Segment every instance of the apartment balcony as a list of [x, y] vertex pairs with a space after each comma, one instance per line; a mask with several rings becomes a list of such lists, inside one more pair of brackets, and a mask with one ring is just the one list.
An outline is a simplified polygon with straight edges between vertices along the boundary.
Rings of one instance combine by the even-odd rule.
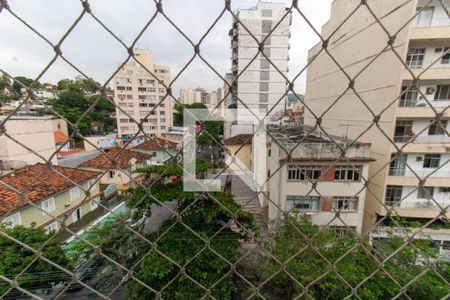
[[[410, 70], [409, 70], [405, 68], [402, 72], [402, 80], [413, 80], [411, 73], [411, 71], [415, 78], [419, 78], [421, 80], [433, 80], [446, 79], [450, 78], [450, 64], [446, 67], [431, 67], [427, 70], [426, 67], [422, 68], [411, 68], [410, 66]], [[429, 65], [425, 65], [423, 66], [427, 66]]]
[[[436, 114], [432, 108], [424, 101], [417, 102], [415, 101], [406, 104], [404, 104], [408, 106], [399, 106], [396, 112], [396, 116], [399, 118], [435, 118]], [[444, 111], [444, 117], [450, 117], [450, 110], [446, 109], [450, 104], [450, 101], [429, 101], [433, 106], [435, 110], [439, 113]]]
[[[414, 171], [418, 176], [418, 178], [413, 174], [411, 170], [405, 170], [405, 176], [388, 176], [387, 181], [388, 185], [403, 186], [418, 186], [419, 183], [419, 178], [425, 178], [427, 175], [431, 174], [432, 170], [419, 169]], [[450, 171], [446, 170], [438, 170], [426, 179], [425, 186], [448, 186], [450, 178]]]
[[419, 40], [424, 41], [431, 40], [435, 41], [440, 40], [446, 40], [450, 39], [450, 21], [448, 17], [441, 18], [434, 18], [430, 24], [430, 26], [424, 26], [420, 27], [416, 24], [412, 25], [409, 31], [409, 40]]

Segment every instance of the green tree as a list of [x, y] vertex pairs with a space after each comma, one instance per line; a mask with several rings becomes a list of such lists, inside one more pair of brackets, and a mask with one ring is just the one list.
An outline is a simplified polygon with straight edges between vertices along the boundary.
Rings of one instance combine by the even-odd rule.
[[[308, 286], [308, 294], [315, 299], [342, 299], [352, 294], [351, 288], [364, 282], [356, 291], [360, 299], [390, 299], [399, 293], [401, 288], [394, 281], [392, 277], [403, 287], [423, 271], [425, 266], [417, 261], [420, 253], [431, 260], [436, 253], [430, 245], [430, 241], [422, 240], [402, 248], [405, 242], [403, 238], [392, 236], [369, 245], [367, 241], [361, 241], [354, 235], [349, 233], [343, 236], [337, 236], [331, 231], [319, 232], [319, 227], [302, 218], [287, 217], [272, 236], [268, 249], [281, 263], [285, 263], [285, 272], [279, 272], [283, 269], [276, 260], [270, 258], [270, 263], [266, 264], [264, 273], [266, 277], [276, 274], [263, 289], [264, 296], [269, 299], [291, 299], [303, 294], [303, 286]], [[433, 272], [428, 272], [407, 288], [406, 292], [411, 299], [440, 299], [450, 292], [449, 286]], [[379, 261], [393, 255], [384, 265], [384, 269], [378, 269]], [[396, 254], [392, 254], [399, 249], [403, 249]]]
[[70, 79], [63, 79], [57, 82], [57, 89], [60, 90], [65, 90], [70, 88], [68, 87], [71, 87], [75, 85], [75, 81]]
[[[23, 85], [29, 88], [33, 82], [33, 79], [22, 76], [18, 76], [14, 78], [13, 86], [13, 90], [16, 95], [20, 95], [21, 88], [23, 88]], [[38, 82], [33, 85], [34, 88], [38, 88], [39, 87], [39, 83]]]
[[174, 126], [183, 126], [184, 110], [185, 109], [207, 109], [207, 107], [205, 104], [201, 103], [194, 103], [192, 104], [187, 104], [177, 105], [175, 106], [174, 121]]
[[[50, 288], [54, 284], [61, 282], [65, 282], [71, 278], [71, 276], [41, 259], [34, 260], [35, 256], [33, 252], [12, 241], [4, 236], [0, 236], [0, 274], [7, 278], [12, 279], [31, 263], [31, 265], [17, 280], [20, 286], [25, 289], [29, 290]], [[63, 243], [58, 239], [53, 237], [53, 233], [47, 234], [43, 228], [28, 228], [21, 226], [17, 226], [13, 228], [7, 228], [3, 225], [0, 225], [0, 230], [4, 232], [9, 236], [35, 249], [39, 249], [45, 242], [46, 244], [41, 251], [42, 256], [67, 269], [71, 269], [71, 264], [62, 247]], [[3, 281], [0, 281], [0, 294], [4, 294], [10, 285]]]

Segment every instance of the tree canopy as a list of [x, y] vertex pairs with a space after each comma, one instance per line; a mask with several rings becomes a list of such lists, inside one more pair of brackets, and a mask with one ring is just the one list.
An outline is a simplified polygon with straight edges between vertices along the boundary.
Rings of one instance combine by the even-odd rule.
[[[7, 278], [12, 279], [21, 272], [31, 263], [31, 267], [26, 270], [23, 275], [19, 276], [17, 280], [21, 287], [30, 290], [50, 288], [54, 284], [67, 281], [71, 276], [41, 259], [34, 261], [35, 255], [33, 252], [23, 247], [4, 236], [0, 236], [0, 274]], [[43, 228], [28, 228], [21, 226], [17, 226], [13, 228], [8, 228], [0, 224], [0, 229], [8, 235], [31, 247], [36, 250], [46, 244], [41, 251], [43, 257], [48, 259], [62, 267], [68, 269], [72, 266], [62, 246], [62, 242], [58, 239], [52, 236], [53, 233], [47, 234]], [[0, 281], [0, 294], [5, 293], [10, 286], [7, 282]]]

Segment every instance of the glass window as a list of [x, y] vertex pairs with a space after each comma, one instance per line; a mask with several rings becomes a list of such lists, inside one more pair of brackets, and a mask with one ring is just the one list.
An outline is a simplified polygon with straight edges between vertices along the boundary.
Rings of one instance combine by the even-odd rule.
[[264, 58], [261, 58], [260, 63], [260, 69], [268, 69], [270, 68], [270, 64], [268, 60]]
[[336, 236], [342, 237], [355, 234], [356, 232], [356, 227], [352, 226], [331, 226], [328, 228], [336, 234]]
[[357, 206], [358, 198], [356, 197], [350, 197], [336, 196], [338, 197], [333, 197], [332, 203], [332, 207], [336, 210], [354, 212], [358, 211], [357, 210]]
[[110, 170], [109, 172], [108, 170], [108, 177], [110, 178], [114, 178], [115, 174], [115, 171], [114, 170]]
[[402, 198], [402, 186], [396, 186], [388, 185], [386, 189], [385, 202], [386, 205], [390, 206], [394, 206], [398, 205]]
[[91, 191], [96, 191], [97, 189], [96, 179], [91, 179], [93, 180], [90, 180], [88, 184], [90, 192]]
[[21, 217], [21, 216], [20, 212], [18, 212], [3, 218], [4, 219], [0, 222], [6, 224], [9, 226], [13, 227], [22, 224]]
[[260, 82], [259, 87], [260, 85], [259, 91], [262, 92], [268, 92], [269, 90], [269, 83], [267, 82]]
[[78, 199], [80, 196], [80, 191], [78, 187], [73, 187], [75, 188], [70, 189], [70, 200], [72, 201]]
[[434, 100], [437, 101], [450, 101], [450, 85], [437, 85], [436, 94], [435, 92]]
[[267, 94], [259, 94], [259, 102], [262, 103], [268, 103], [269, 95]]
[[127, 92], [128, 91], [132, 91], [132, 87], [126, 87]]
[[428, 135], [444, 135], [446, 134], [447, 120], [441, 120], [440, 122], [436, 122], [436, 120], [434, 121], [432, 121], [430, 126], [429, 127], [428, 131]]
[[58, 229], [58, 222], [56, 221], [46, 226], [45, 229], [46, 232], [49, 233], [53, 231], [57, 231]]
[[413, 22], [413, 26], [418, 27], [430, 27], [432, 22], [434, 11], [434, 7], [432, 6], [428, 6], [426, 7], [417, 7], [417, 13]]
[[74, 222], [76, 222], [80, 220], [82, 215], [81, 214], [81, 207], [77, 208], [72, 214], [73, 223]]
[[425, 154], [423, 164], [423, 168], [435, 168], [439, 167], [440, 159], [441, 155], [439, 154]]
[[359, 181], [362, 168], [361, 166], [354, 166], [356, 167], [348, 166], [336, 166], [335, 169], [335, 180], [340, 181]]
[[313, 180], [317, 180], [321, 177], [322, 173], [322, 169], [321, 166], [299, 165], [289, 165], [288, 168], [288, 180], [302, 181]]
[[96, 209], [97, 207], [98, 209], [98, 204], [97, 200], [91, 200], [90, 204], [91, 210], [92, 211]]
[[407, 154], [401, 153], [403, 154], [392, 154], [391, 156], [391, 160], [389, 168], [389, 175], [392, 176], [404, 176], [405, 174], [406, 164], [407, 158]]
[[320, 197], [316, 196], [287, 196], [287, 210], [298, 209], [298, 210], [307, 211], [317, 211], [319, 210], [320, 202]]
[[434, 191], [434, 187], [419, 187], [418, 191], [417, 192], [417, 198], [420, 199], [431, 199], [433, 196]]
[[44, 216], [48, 214], [46, 213], [50, 213], [56, 210], [55, 204], [55, 200], [54, 198], [50, 198], [46, 200], [45, 200], [41, 203], [41, 207], [43, 211], [43, 214]]
[[261, 32], [264, 33], [269, 33], [271, 31], [272, 27], [272, 21], [270, 20], [262, 20], [261, 23]]
[[270, 72], [268, 71], [260, 71], [260, 80], [269, 80], [269, 76]]
[[411, 68], [420, 68], [424, 65], [423, 64], [425, 53], [425, 48], [409, 48], [406, 61], [407, 65]]
[[268, 9], [262, 9], [261, 14], [262, 12], [262, 17], [272, 17], [272, 10]]
[[394, 136], [394, 141], [396, 142], [403, 143], [408, 141], [415, 136], [412, 130], [413, 122], [412, 120], [397, 120], [396, 125]]
[[444, 49], [444, 53], [441, 59], [441, 64], [449, 64], [450, 62], [450, 47], [445, 47]]
[[416, 89], [411, 86], [403, 86], [401, 95], [400, 100], [400, 104], [399, 102], [400, 107], [412, 107], [416, 106], [419, 94], [417, 89]]

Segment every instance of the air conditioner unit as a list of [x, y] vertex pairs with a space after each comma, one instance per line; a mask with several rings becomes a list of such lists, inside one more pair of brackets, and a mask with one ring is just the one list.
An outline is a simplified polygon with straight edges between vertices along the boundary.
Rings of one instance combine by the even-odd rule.
[[416, 159], [417, 162], [419, 162], [423, 161], [423, 157], [421, 156], [417, 156]]
[[436, 88], [434, 87], [428, 87], [426, 90], [426, 94], [431, 95], [429, 94], [434, 94], [436, 92]]

